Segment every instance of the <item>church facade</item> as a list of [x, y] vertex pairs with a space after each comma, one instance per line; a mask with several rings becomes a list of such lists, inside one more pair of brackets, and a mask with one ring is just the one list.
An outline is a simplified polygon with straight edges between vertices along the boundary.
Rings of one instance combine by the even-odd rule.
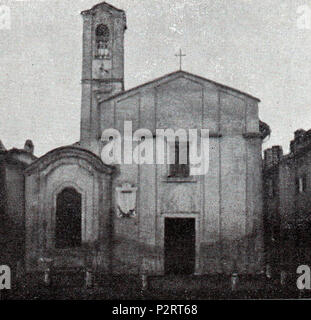
[[[124, 36], [126, 28], [126, 13], [106, 3], [101, 3], [82, 13], [83, 21], [83, 52], [81, 120], [81, 137], [78, 143], [53, 150], [28, 164], [24, 170], [25, 230], [26, 239], [25, 266], [27, 272], [40, 271], [44, 267], [42, 261], [52, 261], [54, 268], [89, 268], [93, 271], [110, 274], [144, 274], [157, 275], [182, 273], [199, 275], [237, 272], [241, 274], [256, 274], [264, 268], [262, 174], [262, 143], [270, 128], [260, 120], [258, 114], [258, 99], [240, 91], [184, 71], [177, 71], [129, 90], [124, 90]], [[157, 129], [186, 129], [209, 129], [209, 169], [204, 175], [190, 175], [189, 165], [169, 164], [105, 164], [102, 160], [102, 153], [107, 142], [102, 141], [102, 131], [113, 127], [123, 138], [125, 121], [131, 121], [133, 132], [141, 128], [149, 129], [153, 136], [144, 139], [155, 139]]]

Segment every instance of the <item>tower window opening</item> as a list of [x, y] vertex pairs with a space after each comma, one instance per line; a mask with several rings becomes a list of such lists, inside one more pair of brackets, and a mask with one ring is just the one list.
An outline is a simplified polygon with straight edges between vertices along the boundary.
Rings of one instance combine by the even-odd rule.
[[108, 46], [109, 46], [110, 34], [109, 27], [108, 29], [107, 25], [101, 24], [97, 26], [96, 31], [96, 57], [100, 59], [109, 59], [110, 57], [109, 49]]

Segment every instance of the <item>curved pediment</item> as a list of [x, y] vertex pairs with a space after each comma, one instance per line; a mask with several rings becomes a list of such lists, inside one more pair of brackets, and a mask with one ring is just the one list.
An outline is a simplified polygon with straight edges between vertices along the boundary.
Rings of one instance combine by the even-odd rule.
[[81, 163], [82, 162], [86, 162], [89, 168], [98, 171], [102, 173], [111, 174], [115, 171], [113, 166], [109, 166], [103, 163], [101, 159], [96, 155], [90, 151], [72, 146], [67, 146], [65, 147], [61, 147], [53, 150], [44, 155], [38, 159], [25, 169], [25, 174], [28, 175], [35, 171], [43, 171], [51, 165], [57, 162], [64, 163], [64, 160], [69, 160], [74, 159]]

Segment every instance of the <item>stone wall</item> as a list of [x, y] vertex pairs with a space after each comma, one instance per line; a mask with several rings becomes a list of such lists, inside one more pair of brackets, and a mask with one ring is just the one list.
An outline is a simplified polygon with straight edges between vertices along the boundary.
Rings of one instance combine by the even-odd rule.
[[[311, 159], [311, 130], [307, 131], [300, 129], [295, 131], [294, 138], [290, 143], [290, 153], [283, 156], [281, 146], [275, 146], [269, 149], [265, 150], [264, 167], [264, 179], [267, 186], [269, 181], [274, 181], [275, 189], [275, 196], [268, 196], [268, 188], [265, 189], [266, 242], [266, 263], [274, 267], [275, 273], [285, 269], [294, 273], [299, 264], [310, 264], [311, 260], [311, 256], [309, 252], [311, 241], [309, 234], [311, 229], [310, 209], [311, 181], [310, 171]], [[303, 190], [299, 190], [299, 179], [303, 179]]]

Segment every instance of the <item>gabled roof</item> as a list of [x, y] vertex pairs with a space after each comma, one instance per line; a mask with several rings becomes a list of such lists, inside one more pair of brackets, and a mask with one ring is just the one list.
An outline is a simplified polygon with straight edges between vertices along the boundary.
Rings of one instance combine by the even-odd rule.
[[105, 2], [101, 2], [101, 3], [94, 5], [91, 9], [82, 11], [81, 14], [83, 15], [85, 14], [89, 14], [94, 11], [98, 8], [102, 7], [111, 10], [109, 11], [121, 12], [119, 13], [124, 13], [124, 10], [119, 9]]
[[182, 77], [187, 77], [193, 80], [205, 81], [209, 83], [224, 89], [232, 91], [246, 96], [259, 102], [261, 101], [257, 98], [249, 94], [233, 88], [216, 82], [200, 76], [185, 71], [179, 70], [174, 72], [173, 72], [145, 83], [141, 85], [135, 87], [128, 90], [123, 91], [117, 94], [100, 101], [99, 100], [100, 103], [125, 95], [129, 93], [132, 93], [144, 87], [151, 86], [158, 86], [166, 82]]

